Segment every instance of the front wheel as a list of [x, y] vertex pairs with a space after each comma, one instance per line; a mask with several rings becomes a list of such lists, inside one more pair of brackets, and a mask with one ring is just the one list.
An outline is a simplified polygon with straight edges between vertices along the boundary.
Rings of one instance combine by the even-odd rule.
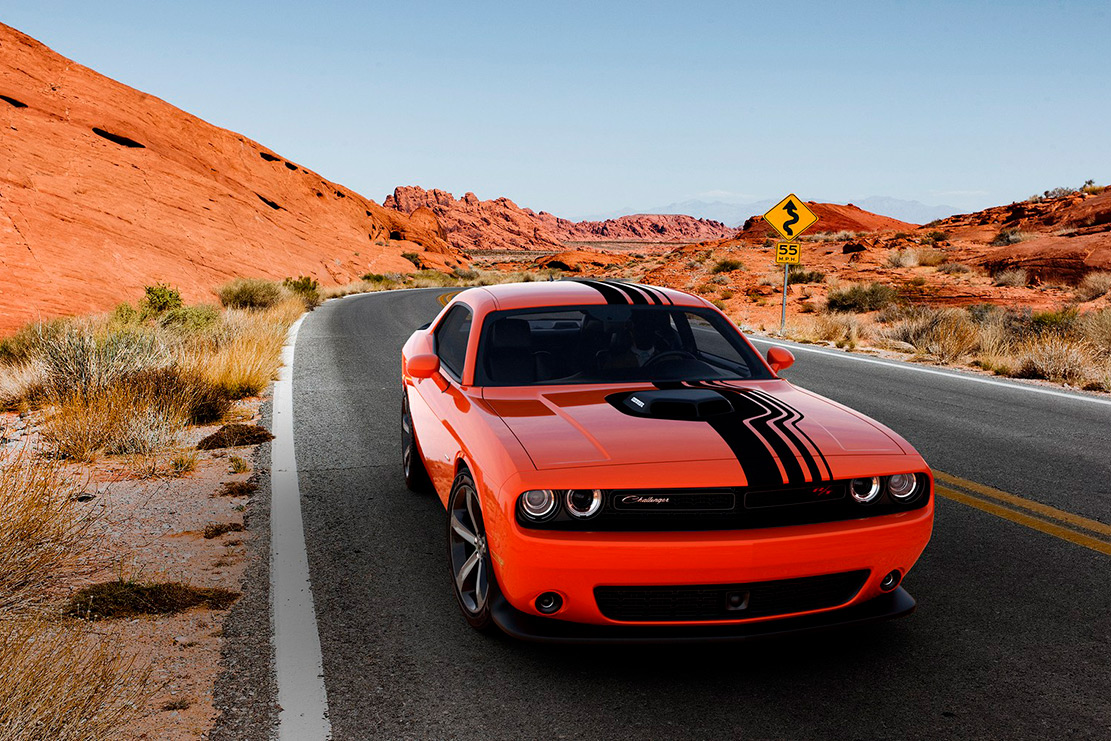
[[404, 480], [407, 488], [414, 492], [423, 493], [431, 490], [431, 481], [417, 445], [415, 432], [408, 402], [407, 390], [403, 388], [402, 427], [402, 459]]
[[448, 504], [448, 540], [449, 560], [454, 591], [464, 617], [473, 629], [488, 630], [493, 626], [490, 609], [491, 595], [496, 588], [491, 566], [479, 495], [472, 477], [465, 471], [458, 475], [454, 481]]

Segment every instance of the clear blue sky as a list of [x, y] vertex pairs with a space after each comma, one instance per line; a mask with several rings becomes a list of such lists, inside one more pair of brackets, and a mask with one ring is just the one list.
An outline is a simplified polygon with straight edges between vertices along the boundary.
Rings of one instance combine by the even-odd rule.
[[1111, 181], [1111, 90], [1106, 61], [1111, 35], [1111, 3], [1103, 2], [760, 3], [652, 2], [441, 3], [437, 2], [70, 2], [0, 0], [0, 19], [86, 65], [249, 137], [379, 201], [399, 183], [475, 192], [484, 199], [505, 195], [523, 205], [568, 216], [643, 209], [690, 198], [754, 200], [795, 191], [805, 198], [848, 199], [880, 194], [969, 209], [1019, 199], [1053, 186]]

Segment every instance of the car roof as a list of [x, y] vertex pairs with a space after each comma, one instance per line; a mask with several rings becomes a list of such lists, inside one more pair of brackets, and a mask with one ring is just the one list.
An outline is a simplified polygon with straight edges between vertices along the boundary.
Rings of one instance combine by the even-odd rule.
[[582, 278], [522, 283], [510, 283], [471, 289], [460, 294], [460, 298], [464, 298], [472, 291], [483, 291], [493, 300], [498, 310], [554, 306], [610, 304], [627, 305], [635, 304], [654, 305], [672, 305], [702, 307], [707, 305], [705, 299], [676, 290], [621, 281]]

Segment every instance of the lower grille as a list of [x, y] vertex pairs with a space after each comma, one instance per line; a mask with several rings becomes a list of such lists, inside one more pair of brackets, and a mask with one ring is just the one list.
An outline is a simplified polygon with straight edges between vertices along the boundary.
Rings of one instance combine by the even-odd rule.
[[868, 577], [868, 569], [817, 576], [743, 584], [663, 586], [601, 586], [594, 589], [595, 599], [602, 614], [608, 619], [629, 622], [658, 621], [693, 621], [732, 620], [788, 614], [834, 607], [846, 603], [858, 594]]

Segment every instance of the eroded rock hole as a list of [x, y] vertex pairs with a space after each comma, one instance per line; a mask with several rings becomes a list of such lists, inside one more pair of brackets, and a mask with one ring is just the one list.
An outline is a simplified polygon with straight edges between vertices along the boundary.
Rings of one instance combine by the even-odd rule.
[[289, 162], [285, 162], [284, 164], [286, 168], [292, 171], [296, 171], [299, 170], [297, 166]]
[[260, 157], [268, 162], [273, 162], [280, 161], [280, 158], [266, 152], [260, 152]]
[[145, 145], [127, 137], [109, 132], [97, 127], [93, 127], [91, 132], [103, 138], [119, 145], [131, 148], [145, 148]]
[[264, 203], [271, 208], [275, 210], [280, 210], [281, 206], [277, 203], [261, 195], [256, 193], [256, 196]]
[[389, 239], [394, 240], [402, 240], [402, 235], [400, 231], [394, 230], [389, 233]]
[[0, 95], [0, 99], [6, 102], [12, 106], [16, 108], [24, 108], [29, 107], [24, 103], [14, 98], [4, 95]]

